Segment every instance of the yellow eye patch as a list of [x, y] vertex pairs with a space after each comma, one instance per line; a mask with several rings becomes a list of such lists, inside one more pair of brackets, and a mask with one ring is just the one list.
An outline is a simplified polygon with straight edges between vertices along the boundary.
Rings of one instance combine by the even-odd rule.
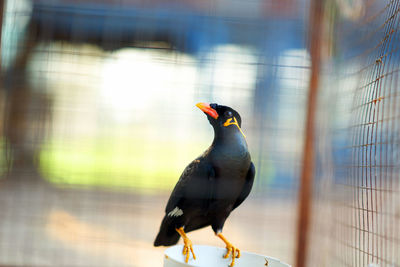
[[244, 137], [246, 138], [246, 137], [239, 126], [239, 125], [235, 117], [227, 119], [223, 125], [224, 126], [226, 127], [230, 125], [236, 125]]

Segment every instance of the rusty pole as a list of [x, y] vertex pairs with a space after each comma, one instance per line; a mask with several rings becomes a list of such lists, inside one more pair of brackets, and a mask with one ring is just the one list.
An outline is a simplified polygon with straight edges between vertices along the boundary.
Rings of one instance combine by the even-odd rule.
[[307, 259], [309, 244], [309, 236], [311, 212], [312, 189], [314, 170], [315, 152], [314, 143], [316, 107], [319, 79], [321, 48], [321, 41], [323, 17], [323, 0], [311, 0], [309, 23], [309, 33], [311, 65], [310, 81], [308, 95], [308, 103], [307, 108], [304, 146], [303, 155], [303, 161], [299, 193], [298, 221], [297, 236], [296, 267], [305, 267], [307, 263]]
[[5, 0], [0, 0], [0, 74], [2, 69], [1, 63], [2, 55], [1, 51], [2, 49], [1, 43], [2, 39], [3, 20], [4, 16], [4, 14]]

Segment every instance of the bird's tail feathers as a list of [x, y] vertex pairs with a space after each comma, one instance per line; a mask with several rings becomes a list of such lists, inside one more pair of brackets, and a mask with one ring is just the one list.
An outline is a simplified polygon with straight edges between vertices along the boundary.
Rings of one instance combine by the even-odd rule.
[[169, 246], [174, 245], [179, 241], [180, 237], [180, 236], [173, 226], [169, 223], [167, 218], [164, 218], [161, 224], [160, 230], [154, 242], [154, 246]]

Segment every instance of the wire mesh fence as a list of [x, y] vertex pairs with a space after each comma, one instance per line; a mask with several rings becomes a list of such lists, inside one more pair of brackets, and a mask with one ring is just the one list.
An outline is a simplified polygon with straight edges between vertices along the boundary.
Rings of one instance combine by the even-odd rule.
[[334, 31], [331, 41], [335, 44], [332, 63], [326, 64], [324, 83], [321, 90], [324, 91], [321, 103], [325, 103], [324, 110], [328, 105], [329, 115], [320, 116], [325, 120], [329, 118], [327, 123], [321, 123], [321, 128], [327, 138], [320, 138], [321, 150], [320, 149], [321, 163], [316, 181], [313, 223], [314, 230], [309, 261], [310, 265], [327, 266], [399, 266], [400, 262], [400, 219], [399, 169], [398, 140], [399, 126], [398, 103], [400, 51], [399, 43], [400, 1], [355, 1], [352, 6], [338, 5], [337, 13], [331, 14]]

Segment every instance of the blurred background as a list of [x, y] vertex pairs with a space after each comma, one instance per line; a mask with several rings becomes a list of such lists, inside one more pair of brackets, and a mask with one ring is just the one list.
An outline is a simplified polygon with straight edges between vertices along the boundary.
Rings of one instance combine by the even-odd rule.
[[[164, 248], [154, 248], [152, 244], [159, 227], [169, 195], [185, 166], [212, 143], [213, 131], [204, 114], [194, 106], [199, 102], [214, 102], [230, 106], [239, 111], [256, 171], [256, 179], [251, 195], [228, 219], [223, 232], [242, 250], [272, 256], [290, 264], [297, 263], [296, 250], [306, 255], [306, 266], [367, 266], [373, 262], [382, 266], [400, 266], [399, 108], [400, 84], [400, 1], [324, 0], [207, 0], [203, 1], [157, 0], [2, 0], [0, 119], [0, 266], [162, 266]], [[304, 213], [298, 195], [304, 188], [302, 170], [310, 166], [303, 162], [308, 152], [304, 140], [313, 140], [313, 167], [306, 188], [310, 189], [309, 209]], [[223, 246], [209, 227], [189, 234], [194, 244]], [[308, 236], [307, 246], [296, 246], [299, 230]], [[308, 228], [297, 230], [300, 215], [309, 218]], [[310, 117], [314, 117], [312, 136], [305, 126]], [[316, 111], [308, 111], [312, 98], [316, 100]], [[309, 77], [318, 77], [319, 83], [315, 87]]]

